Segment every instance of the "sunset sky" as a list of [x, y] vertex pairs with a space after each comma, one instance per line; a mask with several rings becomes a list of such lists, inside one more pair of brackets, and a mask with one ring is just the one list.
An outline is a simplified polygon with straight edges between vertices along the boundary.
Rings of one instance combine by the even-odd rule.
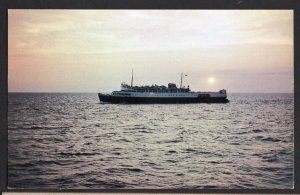
[[181, 72], [189, 75], [183, 79], [183, 85], [189, 85], [192, 90], [199, 91], [215, 91], [225, 88], [229, 92], [287, 92], [292, 93], [294, 89], [293, 69], [294, 65], [293, 40], [293, 10], [287, 10], [27, 10], [9, 10], [8, 17], [8, 80], [10, 92], [108, 92], [119, 89], [121, 82], [130, 83], [132, 68], [134, 72], [134, 85], [167, 85], [170, 81], [179, 85]]

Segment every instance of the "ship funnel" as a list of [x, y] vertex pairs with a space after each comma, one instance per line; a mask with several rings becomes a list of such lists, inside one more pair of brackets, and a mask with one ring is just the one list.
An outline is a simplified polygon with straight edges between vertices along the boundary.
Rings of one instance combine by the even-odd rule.
[[131, 88], [133, 85], [133, 70], [132, 68], [132, 72], [131, 83]]

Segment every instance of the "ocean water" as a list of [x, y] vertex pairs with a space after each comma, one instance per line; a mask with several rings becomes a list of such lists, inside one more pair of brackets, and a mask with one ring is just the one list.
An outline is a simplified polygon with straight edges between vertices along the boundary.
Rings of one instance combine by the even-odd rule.
[[293, 188], [294, 178], [294, 99], [293, 94], [229, 94], [230, 104], [155, 104], [151, 105], [101, 104], [98, 99], [97, 94], [65, 94], [9, 93], [8, 106], [8, 188], [43, 189], [109, 189], [113, 188], [132, 189], [172, 189], [176, 188], [195, 189], [289, 189]]

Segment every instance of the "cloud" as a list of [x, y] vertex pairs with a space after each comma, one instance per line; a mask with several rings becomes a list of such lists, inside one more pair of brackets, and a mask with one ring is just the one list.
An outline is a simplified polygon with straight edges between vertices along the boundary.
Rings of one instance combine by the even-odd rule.
[[[291, 32], [292, 24], [291, 16], [292, 12], [283, 12], [259, 10], [253, 11], [217, 11], [179, 10], [175, 11], [169, 10], [95, 10], [91, 11], [63, 10], [24, 10], [20, 11], [14, 10], [10, 12], [9, 29], [13, 46], [19, 46], [23, 47], [28, 46], [29, 51], [40, 52], [82, 52], [82, 48], [85, 47], [85, 52], [111, 52], [148, 50], [170, 50], [188, 48], [208, 48], [217, 45], [256, 43], [266, 43], [291, 44], [293, 39]], [[33, 39], [40, 45], [30, 43]]]

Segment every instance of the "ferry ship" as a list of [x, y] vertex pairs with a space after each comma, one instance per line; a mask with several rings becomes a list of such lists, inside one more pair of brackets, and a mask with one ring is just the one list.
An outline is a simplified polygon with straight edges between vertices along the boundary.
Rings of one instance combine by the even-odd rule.
[[97, 93], [100, 101], [100, 102], [117, 103], [141, 104], [162, 103], [228, 103], [227, 94], [225, 88], [217, 92], [202, 92], [198, 91], [198, 92], [191, 91], [189, 87], [182, 87], [182, 80], [183, 74], [181, 74], [181, 82], [179, 88], [173, 83], [169, 83], [167, 87], [163, 85], [159, 86], [160, 85], [144, 86], [133, 86], [133, 74], [132, 72], [131, 85], [125, 83], [121, 83], [121, 91], [114, 91], [110, 94]]

